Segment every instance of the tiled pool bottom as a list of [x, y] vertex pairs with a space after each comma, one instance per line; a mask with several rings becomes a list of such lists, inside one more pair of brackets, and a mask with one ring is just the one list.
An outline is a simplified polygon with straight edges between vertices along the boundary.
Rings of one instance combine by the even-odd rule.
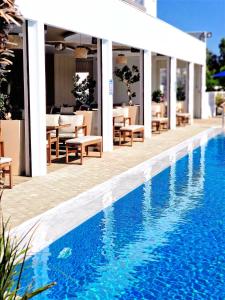
[[33, 279], [36, 286], [53, 281], [58, 282], [55, 287], [34, 299], [174, 299], [225, 299], [225, 139], [222, 135], [209, 141], [207, 146], [202, 146], [156, 176], [152, 180], [147, 182], [50, 245], [27, 262], [28, 269], [24, 281]]

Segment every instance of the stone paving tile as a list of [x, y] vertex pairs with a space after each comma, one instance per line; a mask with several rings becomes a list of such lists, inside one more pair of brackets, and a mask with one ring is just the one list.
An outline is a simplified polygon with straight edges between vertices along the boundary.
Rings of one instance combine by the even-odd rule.
[[45, 177], [25, 178], [15, 178], [16, 186], [11, 190], [5, 190], [2, 201], [2, 205], [5, 219], [10, 218], [12, 226], [18, 225], [27, 220], [44, 212], [49, 209], [54, 207], [62, 202], [67, 200], [113, 177], [175, 145], [213, 126], [220, 125], [220, 120], [216, 119], [212, 120], [201, 120], [190, 126], [181, 127], [164, 133], [155, 135], [149, 140], [147, 140], [143, 143], [135, 143], [133, 147], [115, 147], [114, 151], [104, 154], [102, 159], [96, 158], [85, 158], [84, 165], [82, 166], [74, 164], [66, 165], [62, 165], [52, 164], [50, 171]]

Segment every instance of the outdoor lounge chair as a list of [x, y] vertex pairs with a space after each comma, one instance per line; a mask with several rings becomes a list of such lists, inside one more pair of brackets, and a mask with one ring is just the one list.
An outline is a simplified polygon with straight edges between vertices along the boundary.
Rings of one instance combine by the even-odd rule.
[[85, 135], [85, 136], [73, 138], [65, 141], [66, 147], [66, 163], [70, 162], [69, 161], [69, 154], [71, 153], [75, 153], [76, 156], [79, 152], [80, 154], [80, 163], [82, 166], [83, 162], [83, 159], [85, 152], [88, 157], [88, 147], [92, 146], [97, 146], [99, 149], [100, 157], [102, 157], [102, 138], [101, 136], [97, 136]]
[[[137, 134], [141, 136], [141, 140], [139, 139], [134, 141], [139, 141], [144, 142], [144, 126], [142, 125], [127, 125], [125, 126], [120, 128], [119, 135], [119, 145], [126, 145], [132, 146], [133, 144], [134, 138]], [[125, 143], [127, 138], [131, 139], [130, 140], [130, 144]], [[122, 138], [124, 142], [124, 143], [125, 144], [122, 144]]]
[[129, 112], [128, 108], [126, 107], [121, 107], [113, 109], [113, 140], [117, 137], [119, 137], [119, 132], [120, 128], [125, 126], [127, 125], [131, 125], [131, 118], [128, 116]]

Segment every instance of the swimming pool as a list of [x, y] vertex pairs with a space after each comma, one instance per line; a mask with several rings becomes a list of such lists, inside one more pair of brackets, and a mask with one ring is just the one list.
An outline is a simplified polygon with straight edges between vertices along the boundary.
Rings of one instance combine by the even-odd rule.
[[212, 139], [207, 144], [193, 151], [168, 168], [122, 198], [44, 249], [27, 261], [27, 271], [23, 282], [34, 280], [36, 287], [51, 281], [56, 281], [58, 285], [34, 299], [207, 299], [225, 299], [225, 166], [225, 137], [221, 135]]

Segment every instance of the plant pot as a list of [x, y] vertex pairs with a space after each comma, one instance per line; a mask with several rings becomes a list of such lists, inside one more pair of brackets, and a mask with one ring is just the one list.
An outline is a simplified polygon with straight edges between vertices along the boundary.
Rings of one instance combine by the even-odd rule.
[[24, 120], [1, 120], [0, 122], [1, 132], [4, 143], [4, 156], [9, 157], [11, 157], [13, 161], [13, 174], [16, 175], [20, 175], [24, 174], [25, 170], [25, 147], [24, 126]]

